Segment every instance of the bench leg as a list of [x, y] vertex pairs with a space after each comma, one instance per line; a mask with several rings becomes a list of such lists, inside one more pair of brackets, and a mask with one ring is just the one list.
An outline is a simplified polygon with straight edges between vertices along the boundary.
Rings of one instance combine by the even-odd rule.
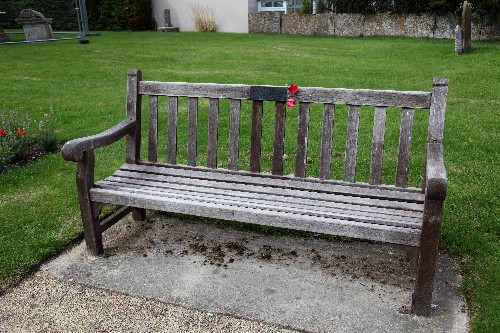
[[146, 209], [138, 208], [137, 208], [133, 210], [132, 215], [133, 220], [138, 221], [145, 221], [146, 219]]
[[431, 312], [431, 305], [435, 271], [435, 266], [438, 249], [439, 239], [440, 233], [443, 201], [426, 200], [426, 198], [418, 257], [417, 272], [417, 277], [414, 292], [412, 296], [412, 306], [411, 310], [412, 314], [423, 316], [429, 316]]
[[81, 209], [82, 219], [85, 239], [87, 248], [91, 253], [93, 255], [102, 255], [104, 252], [101, 227], [99, 219], [99, 213], [94, 211], [90, 202], [82, 202], [82, 200], [80, 205]]
[[82, 160], [78, 163], [76, 174], [76, 178], [82, 221], [83, 223], [84, 235], [87, 247], [93, 255], [99, 255], [103, 254], [102, 232], [99, 219], [99, 209], [96, 210], [89, 197], [89, 192], [93, 185], [94, 181], [94, 172], [95, 158], [93, 150], [88, 151], [84, 152]]

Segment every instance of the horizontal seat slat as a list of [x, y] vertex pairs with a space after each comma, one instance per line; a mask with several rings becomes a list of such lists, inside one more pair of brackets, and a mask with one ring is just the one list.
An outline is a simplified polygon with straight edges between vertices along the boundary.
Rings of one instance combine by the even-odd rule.
[[130, 184], [153, 188], [184, 191], [200, 193], [200, 195], [207, 195], [211, 194], [252, 199], [263, 199], [286, 204], [290, 203], [318, 207], [322, 209], [348, 210], [365, 214], [372, 214], [385, 216], [389, 216], [389, 218], [404, 219], [411, 222], [419, 223], [422, 216], [422, 211], [418, 211], [412, 210], [413, 207], [397, 209], [368, 205], [369, 201], [358, 203], [347, 203], [340, 201], [329, 201], [320, 197], [310, 195], [310, 192], [297, 192], [292, 195], [274, 194], [271, 192], [261, 192], [258, 187], [241, 188], [241, 186], [220, 186], [220, 182], [209, 183], [201, 185], [190, 180], [183, 181], [183, 178], [177, 178], [169, 177], [169, 179], [157, 180], [151, 180], [135, 175], [123, 176], [115, 175], [105, 179], [97, 184], [98, 187], [104, 182]]
[[150, 183], [142, 184], [140, 180], [126, 180], [122, 182], [116, 181], [106, 181], [100, 182], [98, 188], [112, 189], [119, 190], [135, 195], [135, 193], [156, 194], [163, 197], [168, 200], [173, 197], [188, 198], [196, 202], [223, 202], [246, 207], [263, 208], [296, 213], [301, 213], [313, 216], [319, 216], [343, 219], [369, 223], [390, 225], [418, 229], [420, 224], [418, 219], [402, 215], [401, 216], [387, 215], [372, 211], [347, 210], [342, 208], [324, 207], [317, 205], [309, 205], [305, 204], [299, 200], [283, 201], [275, 201], [271, 198], [261, 194], [260, 198], [254, 197], [246, 197], [244, 193], [234, 191], [230, 193], [210, 193], [210, 191], [198, 191], [195, 187], [178, 189], [166, 186], [162, 183], [155, 184], [158, 186], [152, 186]]
[[124, 170], [119, 170], [114, 175], [142, 179], [148, 179], [154, 181], [158, 181], [169, 182], [179, 184], [189, 184], [202, 187], [215, 187], [226, 190], [235, 189], [239, 189], [243, 191], [267, 194], [274, 194], [280, 196], [286, 196], [300, 198], [310, 198], [334, 202], [349, 203], [371, 207], [380, 207], [407, 210], [412, 210], [418, 212], [422, 211], [422, 204], [407, 202], [388, 200], [360, 197], [354, 197], [346, 195], [330, 193], [320, 193], [296, 188], [292, 189], [284, 187], [279, 187], [263, 186], [259, 184], [236, 182], [231, 182], [216, 180], [184, 177], [176, 175], [162, 175], [136, 172]]
[[420, 231], [416, 229], [406, 228], [330, 218], [265, 209], [238, 206], [217, 202], [195, 202], [189, 199], [170, 198], [166, 201], [155, 194], [147, 194], [137, 193], [132, 196], [126, 192], [107, 189], [96, 189], [91, 190], [91, 200], [98, 202], [115, 204], [140, 208], [159, 210], [191, 215], [265, 225], [342, 236], [366, 239], [414, 246], [418, 245]]
[[387, 186], [361, 186], [357, 183], [354, 184], [341, 182], [324, 180], [320, 182], [316, 179], [312, 179], [302, 182], [303, 178], [295, 178], [283, 176], [276, 176], [261, 173], [256, 174], [245, 172], [210, 172], [210, 169], [196, 168], [168, 167], [149, 165], [126, 164], [122, 166], [121, 170], [135, 171], [154, 174], [177, 176], [198, 179], [206, 179], [231, 182], [282, 188], [289, 189], [298, 189], [308, 191], [314, 191], [320, 193], [328, 193], [362, 197], [369, 198], [400, 201], [423, 203], [424, 197], [420, 190], [416, 188], [403, 191], [399, 188], [391, 188]]

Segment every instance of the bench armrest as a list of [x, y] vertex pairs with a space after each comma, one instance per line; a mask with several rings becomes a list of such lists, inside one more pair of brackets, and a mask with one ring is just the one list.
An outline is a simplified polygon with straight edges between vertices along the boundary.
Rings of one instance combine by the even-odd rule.
[[65, 160], [70, 161], [79, 162], [83, 157], [83, 152], [91, 150], [104, 146], [105, 146], [117, 141], [135, 129], [137, 123], [133, 120], [126, 120], [105, 131], [98, 134], [68, 141], [62, 148], [62, 155]]
[[425, 193], [426, 198], [432, 200], [444, 200], [446, 196], [447, 186], [447, 177], [444, 163], [442, 143], [428, 143], [427, 146], [426, 172]]

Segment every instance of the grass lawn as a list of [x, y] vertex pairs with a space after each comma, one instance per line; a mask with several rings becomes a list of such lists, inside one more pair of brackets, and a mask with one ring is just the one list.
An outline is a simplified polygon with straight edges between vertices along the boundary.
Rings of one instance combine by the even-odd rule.
[[[449, 180], [448, 196], [445, 202], [441, 245], [459, 261], [464, 275], [463, 290], [473, 308], [473, 332], [500, 332], [500, 214], [499, 210], [500, 156], [500, 43], [475, 42], [471, 53], [455, 56], [453, 40], [397, 38], [349, 38], [306, 36], [192, 33], [166, 34], [151, 32], [107, 32], [90, 39], [90, 45], [81, 45], [75, 41], [62, 41], [38, 44], [0, 45], [1, 78], [0, 87], [0, 110], [22, 108], [31, 118], [38, 118], [52, 108], [60, 121], [58, 138], [61, 142], [107, 129], [123, 119], [125, 110], [126, 73], [129, 68], [142, 68], [146, 80], [286, 85], [293, 82], [301, 86], [317, 86], [380, 89], [429, 90], [434, 76], [443, 76], [451, 79], [445, 131], [445, 159]], [[74, 177], [75, 165], [64, 161], [58, 153], [0, 175], [0, 287], [16, 281], [40, 262], [82, 235]], [[110, 173], [123, 162], [123, 143], [99, 152], [97, 156], [97, 173], [101, 177]]]

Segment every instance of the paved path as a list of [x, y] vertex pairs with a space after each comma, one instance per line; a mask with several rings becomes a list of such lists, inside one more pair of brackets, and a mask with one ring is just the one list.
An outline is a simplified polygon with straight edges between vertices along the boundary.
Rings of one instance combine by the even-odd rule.
[[298, 331], [321, 332], [430, 332], [463, 333], [467, 331], [468, 317], [465, 311], [465, 303], [458, 292], [459, 279], [453, 269], [453, 263], [442, 254], [439, 258], [432, 317], [426, 318], [403, 314], [409, 306], [415, 272], [402, 251], [386, 245], [357, 242], [328, 241], [317, 237], [279, 236], [270, 237], [247, 230], [237, 230], [223, 225], [156, 215], [147, 222], [138, 223], [125, 219], [105, 234], [106, 257], [89, 256], [81, 244], [43, 266], [40, 270], [0, 299], [0, 332], [28, 332], [51, 331], [76, 332], [291, 332]]

